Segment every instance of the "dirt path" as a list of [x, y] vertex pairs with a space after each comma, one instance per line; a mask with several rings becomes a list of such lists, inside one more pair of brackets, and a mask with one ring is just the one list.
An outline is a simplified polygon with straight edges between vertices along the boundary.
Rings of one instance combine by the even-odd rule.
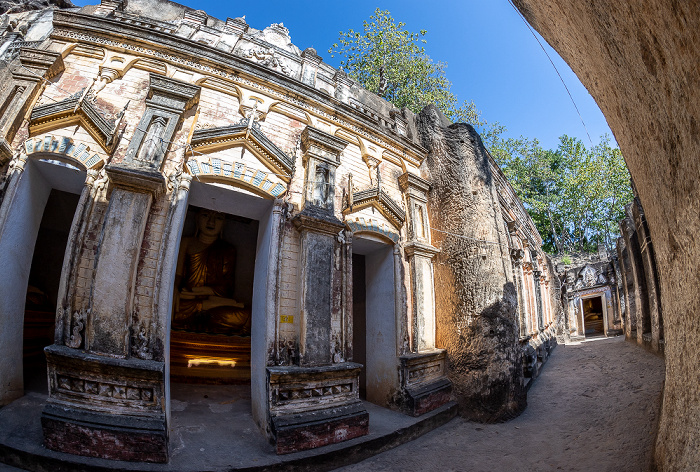
[[340, 469], [344, 471], [443, 471], [447, 472], [510, 471], [647, 471], [650, 467], [664, 377], [664, 360], [619, 337], [610, 339], [603, 338], [572, 345], [559, 345], [528, 394], [528, 408], [521, 416], [507, 423], [492, 425], [476, 424], [459, 419], [414, 441], [352, 466]]

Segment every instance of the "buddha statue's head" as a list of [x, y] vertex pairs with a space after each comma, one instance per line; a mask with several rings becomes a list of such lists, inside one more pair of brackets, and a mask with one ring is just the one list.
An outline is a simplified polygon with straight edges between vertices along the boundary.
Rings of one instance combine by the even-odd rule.
[[225, 214], [211, 210], [205, 209], [201, 209], [197, 214], [196, 222], [197, 224], [197, 234], [210, 237], [219, 237], [223, 229], [225, 222]]

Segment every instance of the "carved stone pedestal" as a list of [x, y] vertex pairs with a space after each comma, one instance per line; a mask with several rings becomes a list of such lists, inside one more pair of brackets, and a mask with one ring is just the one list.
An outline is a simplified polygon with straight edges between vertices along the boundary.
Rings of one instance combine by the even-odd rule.
[[48, 365], [50, 396], [42, 413], [42, 424], [44, 435], [44, 444], [48, 448], [68, 453], [109, 459], [154, 462], [167, 462], [167, 431], [164, 410], [164, 364], [158, 361], [112, 358], [88, 353], [63, 346], [53, 345], [45, 349]]
[[408, 354], [400, 357], [400, 376], [402, 397], [401, 402], [401, 410], [405, 413], [412, 416], [420, 416], [437, 408], [449, 402], [453, 384], [446, 377], [446, 350], [436, 350], [428, 353], [418, 353]]
[[315, 367], [267, 367], [271, 430], [278, 454], [290, 453], [340, 442], [368, 434], [369, 430], [369, 415], [359, 398], [359, 376], [361, 365], [348, 362], [329, 366]]

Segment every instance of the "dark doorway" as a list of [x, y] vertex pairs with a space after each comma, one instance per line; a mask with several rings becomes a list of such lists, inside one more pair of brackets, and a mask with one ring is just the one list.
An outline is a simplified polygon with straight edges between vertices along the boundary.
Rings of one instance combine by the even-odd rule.
[[391, 401], [397, 378], [396, 347], [396, 328], [394, 280], [394, 260], [393, 247], [386, 243], [363, 235], [353, 239], [353, 361], [363, 364], [359, 380], [359, 391], [361, 398], [381, 406], [388, 406]]
[[50, 193], [43, 214], [36, 240], [28, 282], [24, 319], [23, 354], [23, 371], [25, 391], [47, 392], [46, 360], [43, 351], [44, 347], [53, 344], [58, 291], [66, 247], [73, 219], [79, 200], [78, 195], [53, 189]]
[[583, 307], [585, 336], [587, 337], [604, 336], [604, 321], [602, 297], [596, 297], [582, 300]]
[[171, 364], [171, 377], [175, 382], [214, 384], [250, 384], [252, 302], [256, 252], [259, 224], [257, 220], [189, 206], [180, 247], [174, 293], [170, 354]]
[[359, 380], [360, 398], [366, 399], [366, 359], [367, 355], [366, 350], [366, 262], [365, 255], [353, 254], [352, 258], [353, 280], [353, 361], [363, 365]]

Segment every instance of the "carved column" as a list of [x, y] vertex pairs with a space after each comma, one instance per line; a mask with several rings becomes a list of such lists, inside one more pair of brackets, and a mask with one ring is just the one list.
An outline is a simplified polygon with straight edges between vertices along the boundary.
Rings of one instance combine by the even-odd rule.
[[431, 245], [430, 226], [427, 209], [428, 182], [414, 174], [404, 173], [399, 179], [400, 187], [404, 195], [408, 213], [407, 240], [404, 249], [409, 262], [411, 286], [412, 308], [410, 319], [411, 354], [401, 355], [401, 384], [403, 399], [401, 407], [406, 413], [417, 416], [434, 409], [449, 401], [452, 384], [447, 378], [446, 365], [446, 351], [435, 347], [435, 301], [433, 259], [439, 250]]
[[649, 306], [651, 341], [651, 348], [655, 351], [660, 351], [660, 342], [663, 342], [663, 323], [661, 310], [658, 277], [656, 264], [653, 246], [649, 232], [644, 211], [638, 198], [635, 198], [632, 204], [632, 214], [633, 214], [640, 247], [642, 264], [643, 264], [649, 302]]
[[627, 217], [622, 220], [620, 224], [624, 235], [627, 247], [634, 290], [630, 296], [634, 297], [637, 342], [640, 344], [644, 343], [644, 334], [651, 333], [649, 310], [649, 299], [647, 291], [646, 280], [639, 241], [639, 236], [636, 230], [632, 216], [631, 203], [627, 208]]
[[306, 84], [315, 87], [318, 67], [322, 60], [321, 56], [319, 56], [314, 48], [307, 48], [301, 53], [302, 61], [302, 72], [301, 81]]
[[[342, 348], [343, 327], [351, 323], [351, 313], [343, 309], [344, 288], [348, 275], [342, 256], [346, 226], [335, 216], [334, 199], [336, 170], [340, 162], [340, 154], [348, 143], [329, 134], [307, 126], [301, 135], [305, 178], [305, 190], [302, 211], [292, 220], [300, 233], [300, 253], [302, 268], [300, 284], [301, 303], [300, 367], [283, 366], [267, 367], [270, 416], [270, 431], [278, 453], [288, 453], [342, 441], [367, 434], [368, 430], [368, 414], [359, 399], [359, 374], [361, 365], [350, 362], [335, 362], [334, 350]], [[313, 392], [314, 399], [303, 393]], [[345, 353], [339, 353], [338, 360], [343, 359]]]
[[346, 73], [340, 67], [336, 72], [333, 78], [335, 85], [335, 92], [334, 94], [336, 98], [344, 103], [348, 103], [348, 100], [351, 95], [352, 80], [348, 77]]
[[511, 256], [513, 267], [514, 277], [518, 294], [518, 300], [519, 310], [518, 308], [519, 319], [520, 337], [522, 338], [527, 336], [528, 332], [528, 317], [527, 306], [524, 295], [523, 272], [522, 262], [524, 253], [522, 249], [515, 248], [511, 250]]
[[618, 280], [618, 284], [622, 284], [621, 288], [624, 299], [624, 311], [622, 316], [624, 317], [624, 331], [626, 339], [636, 339], [636, 307], [635, 302], [631, 288], [631, 274], [628, 250], [624, 233], [622, 222], [620, 225], [622, 236], [618, 238], [617, 248], [621, 274], [621, 278]]
[[164, 190], [165, 182], [161, 169], [166, 152], [183, 115], [198, 99], [200, 88], [151, 73], [146, 109], [128, 147], [125, 161], [105, 167], [113, 188], [105, 216], [92, 287], [84, 340], [80, 350], [65, 346], [53, 345], [46, 349], [49, 368], [49, 399], [42, 416], [45, 443], [49, 448], [70, 453], [115, 459], [166, 462], [168, 457], [167, 428], [165, 413], [165, 364], [163, 359], [145, 360], [133, 355], [131, 343], [131, 327], [136, 271], [147, 220], [154, 197]]

